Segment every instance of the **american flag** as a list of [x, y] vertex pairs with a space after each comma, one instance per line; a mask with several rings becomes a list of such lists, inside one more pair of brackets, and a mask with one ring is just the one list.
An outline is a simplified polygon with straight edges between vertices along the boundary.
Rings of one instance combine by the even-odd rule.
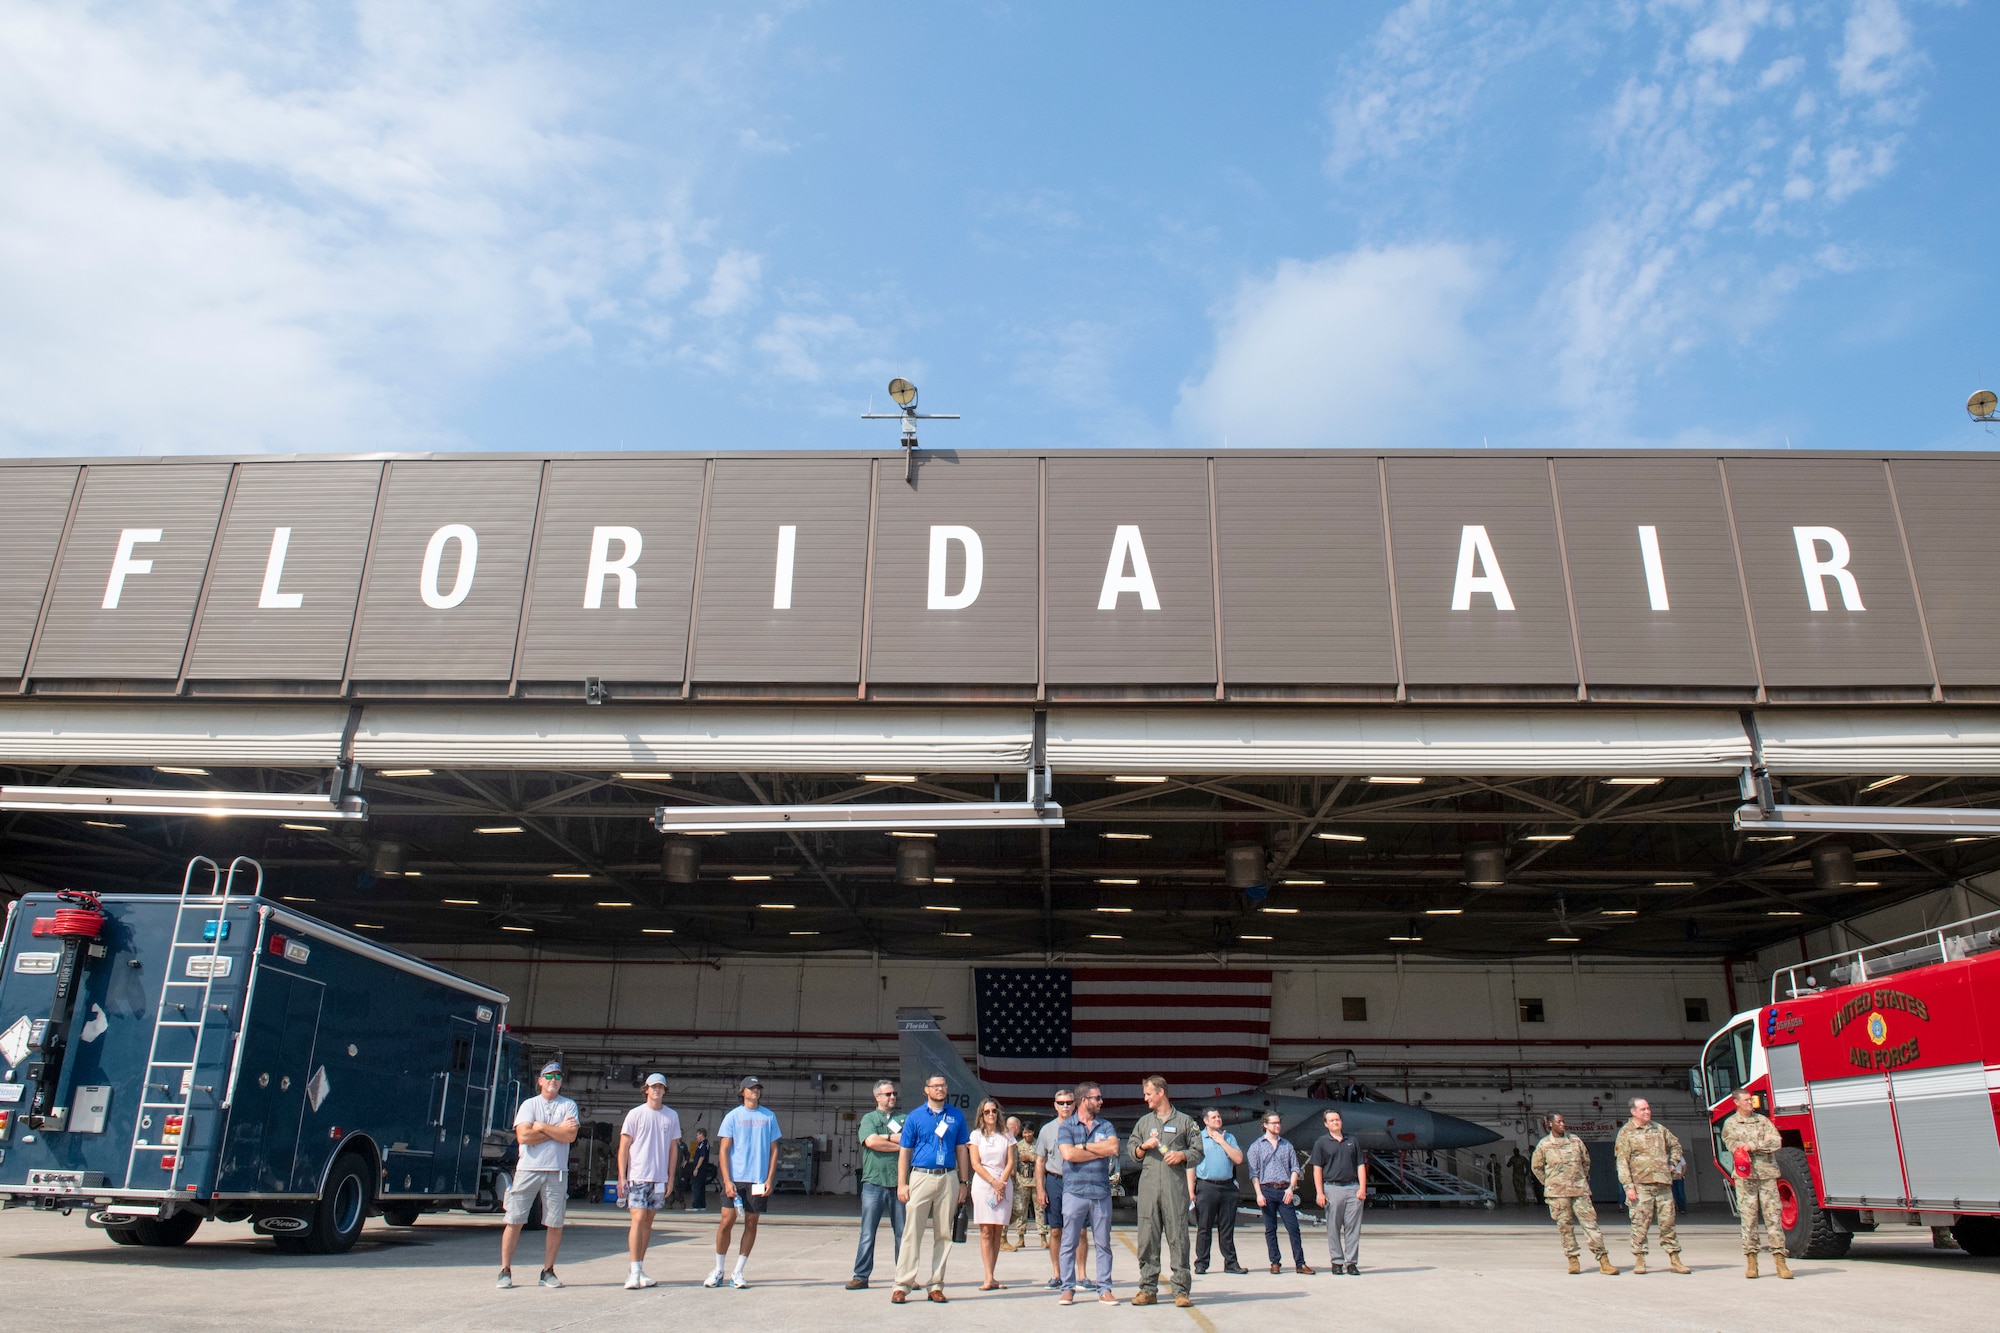
[[1223, 1095], [1255, 1088], [1268, 1077], [1271, 977], [1270, 971], [1118, 967], [975, 969], [978, 1073], [999, 1095], [1041, 1101], [1054, 1086], [1086, 1076], [1103, 1082], [1108, 1102], [1139, 1101], [1137, 1084], [1149, 1073], [1164, 1076], [1173, 1090], [1193, 1096]]

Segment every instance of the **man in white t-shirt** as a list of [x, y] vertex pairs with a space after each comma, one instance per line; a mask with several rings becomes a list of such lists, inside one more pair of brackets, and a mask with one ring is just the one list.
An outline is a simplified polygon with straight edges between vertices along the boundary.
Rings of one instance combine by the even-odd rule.
[[577, 1103], [561, 1094], [563, 1070], [559, 1061], [550, 1061], [542, 1070], [538, 1082], [541, 1094], [522, 1102], [514, 1121], [519, 1152], [516, 1170], [506, 1197], [506, 1215], [502, 1241], [502, 1264], [496, 1285], [501, 1289], [512, 1288], [511, 1262], [522, 1230], [538, 1197], [546, 1230], [545, 1263], [538, 1280], [540, 1286], [559, 1289], [563, 1284], [553, 1270], [561, 1244], [567, 1197], [567, 1167], [570, 1148], [580, 1129]]
[[617, 1201], [631, 1210], [629, 1240], [630, 1270], [625, 1288], [642, 1289], [657, 1285], [642, 1269], [656, 1212], [670, 1192], [681, 1131], [677, 1113], [663, 1103], [668, 1083], [657, 1071], [646, 1078], [644, 1103], [628, 1112], [621, 1130], [618, 1153]]

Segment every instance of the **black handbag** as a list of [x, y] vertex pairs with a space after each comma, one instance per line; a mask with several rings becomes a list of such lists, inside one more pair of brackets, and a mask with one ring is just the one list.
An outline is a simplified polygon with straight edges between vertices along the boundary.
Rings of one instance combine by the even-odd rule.
[[957, 1205], [952, 1226], [952, 1242], [957, 1243], [966, 1243], [968, 1236], [969, 1217], [971, 1208], [970, 1200], [965, 1200]]

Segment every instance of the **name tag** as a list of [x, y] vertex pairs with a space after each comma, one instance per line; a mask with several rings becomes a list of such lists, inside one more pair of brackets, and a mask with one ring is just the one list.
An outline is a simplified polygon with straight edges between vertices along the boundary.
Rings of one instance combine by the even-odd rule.
[[949, 1122], [941, 1119], [936, 1123], [935, 1133], [936, 1137], [940, 1139], [944, 1138], [947, 1134], [949, 1126]]

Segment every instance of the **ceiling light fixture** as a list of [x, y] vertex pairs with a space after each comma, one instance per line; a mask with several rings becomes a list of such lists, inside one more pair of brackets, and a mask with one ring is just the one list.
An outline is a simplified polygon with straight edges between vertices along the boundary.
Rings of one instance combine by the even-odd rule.
[[1779, 909], [1767, 910], [1767, 916], [1780, 917], [1797, 917], [1803, 914], [1797, 910]]
[[1425, 916], [1456, 916], [1462, 914], [1463, 908], [1439, 908], [1437, 909], [1426, 909]]
[[1114, 831], [1101, 833], [1099, 837], [1109, 840], [1151, 840], [1153, 835], [1146, 833]]
[[1421, 942], [1423, 936], [1412, 934], [1402, 934], [1400, 935], [1392, 935], [1386, 938], [1392, 942]]
[[[979, 828], [1064, 828], [1063, 807], [1045, 796], [1042, 801], [974, 802], [825, 803], [788, 805], [730, 806], [679, 805], [655, 807], [653, 824], [658, 832], [670, 834], [691, 834], [709, 832], [844, 832]], [[1038, 776], [1036, 790], [1048, 791]]]
[[0, 809], [92, 815], [119, 814], [145, 814], [231, 818], [320, 819], [334, 821], [364, 821], [367, 817], [367, 803], [352, 794], [338, 800], [326, 793], [285, 794], [220, 790], [31, 786], [0, 786]]
[[914, 782], [918, 780], [916, 775], [898, 775], [865, 774], [861, 775], [863, 782], [878, 783], [903, 783]]
[[1566, 834], [1534, 834], [1526, 836], [1524, 840], [1528, 842], [1553, 843], [1559, 843], [1573, 840], [1574, 835]]
[[1324, 879], [1308, 878], [1286, 878], [1280, 882], [1285, 886], [1324, 886], [1326, 882]]
[[357, 929], [376, 930], [380, 930], [384, 928], [380, 925], [371, 923], [355, 922], [352, 926]]
[[1300, 909], [1288, 907], [1264, 907], [1259, 910], [1265, 914], [1296, 915]]
[[1658, 785], [1664, 781], [1659, 777], [1628, 777], [1613, 777], [1604, 780], [1604, 785], [1634, 787], [1644, 787]]
[[938, 912], [957, 912], [962, 909], [956, 905], [936, 904], [926, 904], [923, 910]]
[[772, 910], [795, 910], [795, 905], [791, 903], [767, 902], [758, 904], [759, 909]]
[[166, 765], [154, 765], [153, 770], [163, 774], [197, 776], [210, 776], [210, 770], [202, 767]]
[[631, 901], [600, 901], [595, 904], [601, 908], [628, 908], [634, 905]]
[[972, 938], [972, 932], [956, 931], [943, 931], [940, 936], [951, 938]]
[[475, 906], [479, 905], [479, 900], [473, 899], [454, 899], [448, 898], [443, 900], [444, 904], [455, 905], [470, 905]]
[[816, 936], [821, 933], [816, 930], [807, 930], [803, 931], [794, 931], [788, 932], [788, 935], [793, 937]]
[[1695, 882], [1693, 881], [1654, 881], [1654, 887], [1693, 887]]
[[1105, 913], [1128, 914], [1134, 910], [1129, 907], [1119, 906], [1099, 906], [1095, 910], [1100, 913]]
[[1581, 942], [1580, 937], [1564, 935], [1546, 937], [1548, 942], [1559, 942], [1568, 943]]
[[515, 933], [534, 933], [532, 928], [519, 926], [503, 925], [500, 928], [504, 931]]
[[1313, 835], [1321, 840], [1351, 843], [1365, 843], [1367, 838], [1363, 835], [1333, 832], [1320, 832]]
[[587, 880], [593, 877], [589, 872], [556, 872], [551, 874], [550, 878], [562, 880]]
[[284, 901], [295, 902], [315, 902], [317, 898], [301, 896], [283, 895], [282, 897]]
[[890, 830], [887, 835], [894, 838], [908, 838], [935, 839], [938, 835], [933, 832], [906, 830]]
[[933, 876], [931, 882], [934, 884], [954, 884], [956, 881], [956, 877]]
[[1248, 941], [1270, 941], [1274, 938], [1269, 935], [1259, 934], [1242, 934], [1239, 938]]
[[1111, 885], [1137, 885], [1140, 881], [1136, 878], [1124, 878], [1100, 877], [1095, 881], [1100, 884]]
[[673, 929], [669, 928], [642, 928], [642, 934], [661, 935], [671, 935], [675, 933]]
[[306, 832], [317, 832], [321, 833], [329, 831], [325, 826], [312, 824], [288, 823], [281, 823], [281, 829]]
[[1122, 940], [1122, 935], [1116, 934], [1094, 933], [1089, 938], [1100, 940]]
[[620, 771], [615, 775], [618, 779], [629, 781], [657, 781], [662, 782], [672, 780], [674, 775], [669, 772]]
[[1372, 785], [1420, 785], [1426, 780], [1420, 776], [1398, 775], [1376, 775], [1367, 778], [1367, 782]]
[[1864, 793], [1872, 792], [1890, 785], [1907, 780], [1910, 775], [1891, 775], [1866, 784], [1860, 789]]
[[773, 877], [768, 874], [734, 874], [729, 877], [733, 882], [769, 882]]
[[423, 872], [415, 870], [405, 870], [402, 877], [411, 878], [422, 877]]
[[1632, 917], [1638, 914], [1636, 909], [1604, 909], [1603, 915], [1607, 916], [1624, 917]]
[[1161, 784], [1169, 781], [1168, 777], [1161, 775], [1114, 775], [1109, 780], [1114, 783], [1139, 784]]
[[[85, 820], [84, 823], [88, 826], [117, 829], [124, 828], [128, 826], [121, 822], [93, 820]], [[1960, 839], [1957, 841], [1970, 841], [1974, 839]]]
[[525, 831], [523, 827], [518, 825], [504, 825], [500, 826], [491, 826], [475, 827], [474, 833], [484, 835], [507, 835], [520, 834]]
[[377, 770], [376, 776], [384, 778], [405, 778], [434, 776], [434, 771], [429, 768], [403, 768], [401, 769], [387, 769]]

